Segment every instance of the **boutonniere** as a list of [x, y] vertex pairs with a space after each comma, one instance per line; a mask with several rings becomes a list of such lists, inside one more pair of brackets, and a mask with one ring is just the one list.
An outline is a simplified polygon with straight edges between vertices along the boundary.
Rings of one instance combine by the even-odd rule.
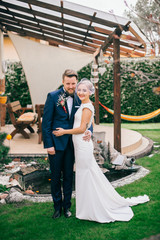
[[61, 105], [65, 112], [66, 114], [67, 112], [65, 105], [66, 99], [65, 93], [63, 93], [63, 94], [59, 96], [57, 104], [57, 106]]

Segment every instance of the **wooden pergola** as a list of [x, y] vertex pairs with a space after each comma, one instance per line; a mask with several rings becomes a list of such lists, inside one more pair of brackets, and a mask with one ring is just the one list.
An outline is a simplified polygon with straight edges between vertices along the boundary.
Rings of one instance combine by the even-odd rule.
[[[98, 66], [98, 58], [102, 50], [105, 56], [113, 56], [114, 62], [114, 146], [120, 153], [121, 149], [121, 120], [120, 113], [121, 115], [120, 98], [120, 57], [141, 57], [145, 56], [146, 44], [147, 40], [143, 34], [134, 23], [125, 18], [79, 5], [70, 2], [58, 0], [48, 0], [44, 1], [34, 0], [0, 0], [0, 29], [4, 32], [11, 31], [25, 37], [29, 37], [49, 42], [49, 44], [58, 47], [63, 46], [87, 53], [93, 54], [95, 58], [95, 62]], [[99, 87], [97, 82], [95, 86], [96, 91], [95, 96], [96, 124], [99, 124]]]

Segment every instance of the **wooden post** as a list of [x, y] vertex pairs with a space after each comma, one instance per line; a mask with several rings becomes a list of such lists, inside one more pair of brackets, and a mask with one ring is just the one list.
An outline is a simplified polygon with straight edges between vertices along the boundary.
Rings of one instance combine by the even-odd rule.
[[121, 152], [121, 98], [120, 81], [120, 40], [114, 38], [113, 41], [114, 55], [113, 59], [114, 57], [114, 148], [119, 152]]
[[[0, 95], [5, 92], [5, 77], [2, 69], [3, 55], [3, 33], [0, 29]], [[4, 105], [0, 103], [0, 130], [2, 125], [3, 127], [5, 124], [6, 107], [6, 105], [2, 106]]]
[[[94, 88], [95, 86], [95, 122], [98, 126], [99, 124], [99, 83], [97, 83], [99, 82], [95, 83]], [[99, 59], [95, 58], [95, 64], [99, 65], [98, 64], [98, 60]], [[95, 70], [98, 71], [98, 69]]]

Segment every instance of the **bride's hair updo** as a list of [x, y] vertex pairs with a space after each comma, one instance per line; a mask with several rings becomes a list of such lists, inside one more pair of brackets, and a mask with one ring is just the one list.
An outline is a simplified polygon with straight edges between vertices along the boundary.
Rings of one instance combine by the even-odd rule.
[[90, 94], [91, 95], [95, 93], [95, 89], [91, 81], [86, 78], [82, 78], [84, 79], [80, 79], [82, 80], [77, 84], [76, 89], [76, 93], [78, 88], [81, 84], [84, 84], [87, 88], [89, 90]]

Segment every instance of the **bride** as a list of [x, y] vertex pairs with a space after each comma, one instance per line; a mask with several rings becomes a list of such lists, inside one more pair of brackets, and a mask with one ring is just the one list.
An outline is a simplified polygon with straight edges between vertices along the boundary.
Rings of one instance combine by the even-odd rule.
[[84, 141], [83, 138], [84, 133], [91, 125], [93, 120], [94, 114], [94, 108], [91, 102], [89, 97], [94, 93], [94, 86], [90, 81], [86, 79], [82, 79], [77, 85], [76, 91], [78, 96], [81, 101], [81, 106], [77, 111], [75, 115], [74, 124], [73, 129], [67, 129], [57, 128], [57, 130], [52, 132], [58, 137], [67, 134], [72, 134], [75, 152], [76, 172], [76, 217], [80, 219], [94, 221], [102, 223], [118, 221], [129, 221], [134, 215], [130, 206], [136, 205], [142, 203], [149, 201], [149, 199], [147, 195], [129, 198], [125, 198], [119, 195], [104, 175], [98, 165], [94, 157], [93, 152], [93, 143], [91, 139], [89, 142]]

